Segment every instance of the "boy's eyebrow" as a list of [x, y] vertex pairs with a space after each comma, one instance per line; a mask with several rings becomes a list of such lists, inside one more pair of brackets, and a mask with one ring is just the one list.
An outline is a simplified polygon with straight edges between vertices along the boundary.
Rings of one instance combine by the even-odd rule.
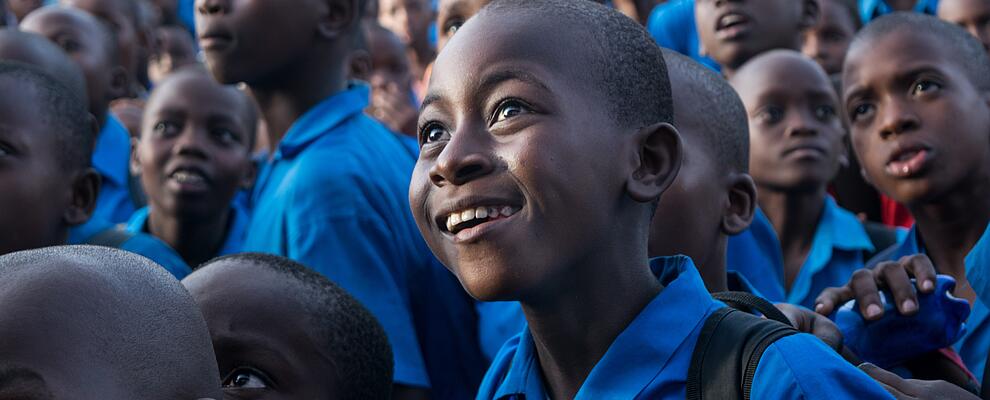
[[481, 81], [478, 88], [478, 92], [483, 93], [488, 93], [501, 83], [512, 80], [517, 80], [535, 86], [544, 91], [550, 92], [550, 89], [538, 78], [530, 72], [518, 69], [504, 69], [486, 74]]

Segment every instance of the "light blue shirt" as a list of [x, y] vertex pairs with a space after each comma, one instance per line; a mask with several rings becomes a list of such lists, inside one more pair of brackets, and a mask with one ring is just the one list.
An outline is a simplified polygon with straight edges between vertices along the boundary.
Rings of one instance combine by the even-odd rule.
[[[248, 214], [234, 202], [234, 206], [231, 208], [232, 218], [228, 223], [227, 233], [223, 243], [219, 251], [212, 257], [217, 257], [241, 252], [249, 218]], [[125, 226], [125, 228], [128, 232], [150, 234], [147, 225], [148, 216], [150, 211], [149, 207], [144, 207], [135, 212]]]
[[[859, 0], [859, 10], [860, 16], [864, 25], [881, 16], [894, 12], [894, 10], [887, 4], [885, 0]], [[918, 0], [913, 9], [913, 11], [933, 15], [937, 13], [938, 0]]]
[[[864, 255], [874, 251], [873, 245], [864, 227], [855, 215], [837, 205], [831, 197], [827, 197], [808, 255], [789, 291], [785, 290], [783, 264], [768, 264], [752, 262], [736, 263], [730, 258], [729, 268], [740, 273], [763, 295], [769, 300], [775, 302], [785, 302], [813, 309], [816, 297], [826, 288], [845, 285], [855, 270], [865, 267]], [[771, 225], [768, 232], [761, 231], [765, 236], [763, 243], [772, 243], [772, 247], [777, 254], [781, 254], [781, 247]]]
[[[978, 379], [982, 379], [984, 369], [990, 347], [990, 311], [985, 302], [990, 296], [990, 271], [986, 271], [990, 266], [990, 231], [986, 231], [965, 259], [968, 281], [979, 296], [973, 304], [969, 317], [966, 321], [966, 332], [963, 336], [953, 347], [962, 359], [965, 365]], [[872, 268], [882, 261], [894, 261], [906, 256], [927, 253], [917, 233], [917, 227], [913, 226], [910, 230], [905, 240], [888, 250], [881, 253], [868, 262], [868, 267]]]
[[648, 18], [646, 27], [657, 43], [662, 47], [670, 49], [689, 57], [716, 71], [720, 71], [720, 66], [711, 58], [701, 55], [700, 39], [697, 30], [695, 15], [695, 0], [671, 0], [655, 7]]
[[[725, 305], [711, 298], [690, 259], [678, 256], [654, 259], [651, 264], [654, 273], [665, 287], [612, 343], [603, 357], [594, 367], [577, 394], [575, 399], [682, 399], [686, 396], [685, 383], [694, 348], [707, 317]], [[753, 399], [891, 399], [890, 395], [869, 377], [845, 361], [818, 339], [805, 333], [783, 337], [768, 347], [758, 364], [751, 393]], [[548, 398], [532, 337], [527, 326], [520, 334], [509, 341], [499, 353], [485, 377], [477, 399], [542, 400]]]
[[402, 384], [430, 388], [435, 398], [465, 398], [474, 394], [487, 365], [478, 344], [475, 305], [451, 273], [435, 260], [414, 223], [408, 201], [408, 188], [416, 156], [400, 137], [362, 113], [369, 101], [369, 87], [356, 84], [314, 106], [293, 124], [260, 172], [251, 200], [252, 216], [243, 250], [271, 253], [288, 257], [312, 268], [339, 284], [365, 305], [381, 322], [390, 340], [395, 358], [394, 380]]
[[[180, 256], [170, 247], [165, 243], [150, 235], [139, 233], [129, 233], [130, 237], [120, 245], [118, 249], [131, 252], [148, 258], [164, 268], [173, 275], [176, 279], [181, 280], [192, 272]], [[75, 228], [77, 235], [83, 239], [69, 244], [87, 244], [87, 241], [94, 239], [98, 235], [109, 229], [123, 229], [102, 219], [92, 218], [85, 224]]]

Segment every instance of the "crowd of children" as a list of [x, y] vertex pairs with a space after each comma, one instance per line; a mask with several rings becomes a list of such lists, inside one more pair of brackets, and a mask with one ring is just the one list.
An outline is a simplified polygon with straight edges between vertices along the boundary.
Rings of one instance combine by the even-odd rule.
[[0, 0], [0, 262], [0, 399], [565, 399], [989, 399], [990, 311], [990, 0]]

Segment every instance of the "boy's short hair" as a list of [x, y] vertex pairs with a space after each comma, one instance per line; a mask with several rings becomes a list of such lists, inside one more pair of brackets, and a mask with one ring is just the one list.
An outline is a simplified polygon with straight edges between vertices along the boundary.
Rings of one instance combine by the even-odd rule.
[[[663, 53], [670, 74], [685, 74], [685, 79], [670, 79], [686, 84], [686, 88], [679, 88], [674, 107], [674, 121], [675, 125], [691, 118], [703, 122], [703, 128], [696, 132], [690, 132], [703, 138], [714, 159], [720, 161], [720, 166], [733, 172], [747, 172], [749, 160], [749, 138], [748, 117], [744, 106], [738, 95], [725, 79], [710, 69], [685, 56], [664, 48]], [[704, 113], [704, 116], [685, 117], [690, 113]]]
[[925, 14], [905, 12], [897, 12], [880, 17], [864, 27], [856, 36], [850, 46], [850, 51], [856, 47], [870, 43], [878, 37], [902, 30], [908, 30], [915, 34], [933, 37], [948, 50], [955, 54], [957, 60], [975, 86], [981, 90], [990, 90], [990, 58], [981, 41], [961, 27]]
[[59, 80], [83, 101], [87, 99], [87, 90], [85, 78], [82, 72], [73, 60], [58, 46], [41, 35], [12, 29], [0, 29], [0, 60], [21, 62], [38, 67], [52, 77]]
[[286, 296], [296, 296], [315, 334], [330, 355], [339, 375], [339, 381], [342, 386], [341, 393], [346, 393], [349, 398], [386, 398], [390, 396], [394, 362], [391, 347], [384, 330], [372, 314], [350, 294], [324, 276], [301, 264], [284, 257], [262, 253], [240, 253], [217, 258], [206, 263], [201, 268], [221, 262], [234, 262], [249, 263], [266, 268], [288, 277], [298, 290]]
[[832, 1], [837, 5], [843, 8], [844, 11], [848, 13], [853, 23], [854, 27], [856, 31], [860, 30], [863, 26], [861, 15], [859, 11], [858, 0], [825, 0], [828, 1]]
[[66, 171], [74, 171], [89, 167], [95, 144], [96, 136], [93, 131], [94, 123], [87, 110], [84, 101], [63, 83], [37, 67], [17, 62], [0, 61], [0, 78], [8, 78], [29, 84], [36, 88], [39, 101], [39, 113], [54, 135], [57, 148], [57, 159]]
[[590, 57], [592, 75], [611, 109], [614, 120], [620, 125], [640, 128], [661, 122], [671, 123], [673, 119], [673, 107], [667, 69], [660, 49], [647, 31], [636, 22], [615, 10], [590, 1], [556, 0], [494, 0], [481, 10], [478, 14], [512, 11], [538, 11], [543, 15], [549, 15], [572, 22], [589, 40], [581, 46], [601, 54], [597, 57]]

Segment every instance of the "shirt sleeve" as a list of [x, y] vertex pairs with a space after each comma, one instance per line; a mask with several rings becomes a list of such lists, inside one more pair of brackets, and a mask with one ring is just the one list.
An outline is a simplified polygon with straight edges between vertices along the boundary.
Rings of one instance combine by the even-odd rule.
[[880, 385], [867, 375], [847, 362], [815, 337], [807, 334], [798, 334], [782, 338], [770, 346], [764, 353], [756, 370], [751, 395], [752, 399], [811, 399], [832, 400], [855, 399], [894, 399]]

